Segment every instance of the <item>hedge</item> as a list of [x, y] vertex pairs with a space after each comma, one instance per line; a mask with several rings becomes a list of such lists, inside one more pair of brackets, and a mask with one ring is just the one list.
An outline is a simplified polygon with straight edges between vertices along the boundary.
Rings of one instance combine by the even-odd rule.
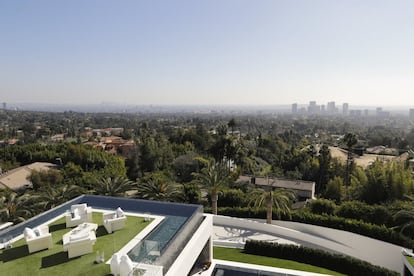
[[261, 241], [247, 240], [245, 246], [244, 252], [250, 254], [291, 260], [321, 267], [349, 275], [399, 275], [398, 273], [369, 263], [349, 256], [339, 254], [335, 254], [325, 251], [301, 246], [272, 243]]
[[384, 225], [379, 225], [368, 223], [358, 220], [344, 218], [336, 216], [320, 215], [313, 214], [309, 212], [293, 212], [292, 215], [292, 221], [304, 223], [337, 229], [347, 231], [394, 244], [409, 248], [413, 248], [414, 244], [414, 241], [408, 237], [394, 230], [389, 228]]

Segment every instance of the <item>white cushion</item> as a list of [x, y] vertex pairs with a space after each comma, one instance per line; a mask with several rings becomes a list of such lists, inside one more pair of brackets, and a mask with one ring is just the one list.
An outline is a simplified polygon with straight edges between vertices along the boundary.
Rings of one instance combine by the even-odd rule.
[[87, 208], [87, 206], [84, 202], [84, 204], [75, 204], [71, 206], [71, 210], [74, 211], [77, 209], [78, 209], [78, 212], [81, 213], [85, 213]]
[[34, 231], [33, 230], [33, 229], [26, 227], [24, 230], [24, 235], [26, 239], [32, 239], [36, 237], [36, 235]]
[[77, 207], [73, 212], [73, 217], [71, 218], [79, 218], [80, 217], [79, 213], [79, 209]]
[[123, 217], [124, 216], [124, 212], [119, 206], [116, 211], [116, 215], [119, 219], [119, 217]]
[[71, 235], [70, 237], [70, 241], [76, 241], [85, 239], [89, 238], [89, 233], [84, 233], [80, 235]]

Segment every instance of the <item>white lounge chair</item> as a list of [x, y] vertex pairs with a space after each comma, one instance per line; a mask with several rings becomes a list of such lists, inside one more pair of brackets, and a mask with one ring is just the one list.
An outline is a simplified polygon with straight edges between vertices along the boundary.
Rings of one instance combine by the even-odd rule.
[[31, 253], [39, 251], [44, 249], [48, 249], [52, 248], [53, 243], [52, 242], [52, 237], [50, 233], [49, 232], [49, 228], [47, 225], [43, 225], [33, 229], [25, 227], [24, 231], [24, 235], [26, 242], [28, 246], [29, 253]]
[[413, 257], [414, 257], [414, 253], [413, 252], [408, 250], [409, 249], [403, 248], [402, 249], [402, 254], [406, 256]]
[[115, 212], [105, 213], [103, 215], [103, 224], [108, 233], [112, 233], [114, 231], [119, 230], [125, 227], [126, 219], [126, 217], [122, 209], [119, 207]]
[[71, 208], [70, 212], [66, 213], [66, 227], [73, 227], [85, 222], [92, 222], [92, 208], [87, 206], [87, 204], [76, 204], [71, 206]]

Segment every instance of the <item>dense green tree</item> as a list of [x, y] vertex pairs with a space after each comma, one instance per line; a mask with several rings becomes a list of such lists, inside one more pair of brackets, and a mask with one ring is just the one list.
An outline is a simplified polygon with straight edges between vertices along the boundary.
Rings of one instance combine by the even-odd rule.
[[191, 183], [184, 183], [182, 187], [183, 187], [183, 193], [182, 197], [184, 202], [186, 203], [195, 204], [200, 204], [201, 200], [201, 192], [199, 187], [197, 184], [193, 183], [189, 182]]
[[384, 202], [397, 199], [402, 199], [407, 194], [411, 194], [414, 186], [411, 169], [404, 168], [403, 164], [399, 164], [395, 162], [388, 162], [376, 161], [366, 169], [367, 180], [367, 184], [362, 188], [361, 199], [366, 202], [371, 204]]
[[193, 180], [193, 173], [198, 171], [199, 167], [199, 163], [196, 159], [197, 155], [193, 152], [191, 153], [190, 151], [190, 153], [178, 156], [173, 162], [172, 165], [176, 178], [179, 183], [190, 182]]
[[35, 191], [43, 187], [47, 188], [48, 187], [53, 187], [62, 184], [63, 180], [62, 174], [58, 170], [54, 169], [50, 169], [48, 170], [40, 170], [42, 171], [33, 170], [29, 176], [27, 178], [32, 184]]
[[326, 144], [323, 144], [320, 149], [319, 152], [318, 158], [319, 164], [319, 170], [317, 179], [316, 184], [317, 182], [316, 191], [318, 193], [320, 193], [324, 191], [326, 187], [326, 185], [329, 179], [330, 170], [331, 162], [331, 156], [329, 148]]
[[329, 179], [325, 192], [324, 191], [324, 196], [326, 199], [330, 199], [335, 201], [336, 203], [340, 203], [343, 196], [343, 180], [341, 177], [337, 176], [330, 180]]

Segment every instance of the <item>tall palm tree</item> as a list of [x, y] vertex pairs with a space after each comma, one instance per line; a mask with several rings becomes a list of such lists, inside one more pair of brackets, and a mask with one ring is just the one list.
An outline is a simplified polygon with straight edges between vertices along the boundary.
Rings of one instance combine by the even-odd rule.
[[228, 124], [228, 126], [231, 130], [232, 136], [234, 133], [234, 129], [237, 125], [237, 123], [234, 117], [232, 117], [228, 123], [227, 126]]
[[170, 201], [174, 201], [181, 197], [182, 193], [182, 190], [180, 185], [169, 183], [155, 179], [150, 179], [145, 182], [138, 185], [137, 197], [150, 200]]
[[347, 188], [350, 184], [350, 178], [352, 167], [353, 161], [353, 157], [352, 152], [353, 148], [358, 142], [356, 135], [353, 133], [348, 133], [344, 136], [343, 141], [347, 148], [347, 158], [346, 169], [345, 186], [347, 186]]
[[100, 195], [112, 196], [117, 197], [121, 197], [125, 196], [127, 191], [129, 191], [135, 188], [136, 183], [124, 177], [103, 177], [99, 179], [98, 180], [92, 188], [92, 193]]
[[212, 207], [212, 211], [214, 215], [217, 215], [217, 209], [218, 195], [221, 189], [226, 185], [228, 180], [227, 175], [228, 177], [228, 171], [223, 164], [216, 164], [215, 159], [208, 160], [201, 158], [196, 159], [205, 164], [201, 171], [197, 173], [193, 173], [195, 183], [200, 185], [203, 188], [207, 189], [211, 197]]
[[295, 194], [293, 191], [284, 189], [275, 189], [275, 190], [271, 187], [267, 187], [267, 189], [260, 189], [262, 188], [256, 189], [251, 195], [252, 199], [248, 205], [253, 205], [256, 207], [261, 207], [266, 206], [267, 210], [266, 211], [266, 224], [272, 224], [273, 207], [275, 207], [275, 212], [278, 218], [280, 219], [282, 213], [286, 214], [290, 214], [290, 206], [291, 202], [295, 199]]

